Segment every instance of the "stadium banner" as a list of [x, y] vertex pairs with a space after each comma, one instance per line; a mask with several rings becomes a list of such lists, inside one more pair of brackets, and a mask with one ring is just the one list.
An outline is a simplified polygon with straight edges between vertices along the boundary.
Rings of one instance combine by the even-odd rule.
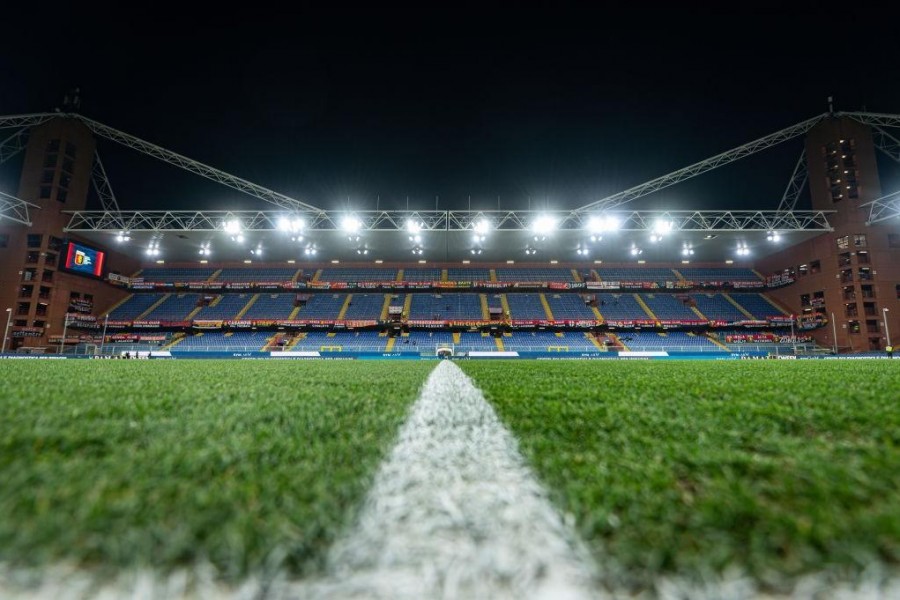
[[118, 283], [128, 285], [132, 283], [132, 279], [128, 277], [120, 275], [116, 273], [109, 273], [107, 276], [107, 280], [112, 283]]
[[664, 328], [672, 327], [695, 326], [704, 326], [708, 324], [708, 321], [704, 320], [678, 319], [673, 320], [662, 320], [658, 321], [659, 325]]
[[246, 282], [230, 282], [225, 284], [225, 290], [238, 290], [242, 291], [251, 289], [251, 284]]
[[526, 282], [512, 282], [512, 288], [531, 289], [538, 289], [547, 287], [547, 282], [537, 282], [530, 281]]
[[255, 322], [248, 320], [224, 320], [223, 323], [224, 326], [235, 328], [251, 328]]
[[440, 287], [440, 283], [447, 283], [445, 282], [407, 282], [405, 286], [409, 289], [431, 289], [435, 287]]
[[552, 290], [564, 290], [571, 289], [571, 286], [575, 284], [560, 282], [548, 282], [548, 288]]
[[191, 326], [195, 329], [221, 329], [223, 325], [223, 320], [194, 320]]
[[133, 282], [129, 284], [129, 288], [133, 290], [150, 290], [154, 289], [154, 284], [151, 282], [145, 282], [142, 281], [138, 282]]
[[446, 326], [446, 321], [436, 320], [410, 320], [406, 322], [410, 326], [416, 327], [431, 328], [438, 328]]
[[132, 327], [137, 328], [158, 328], [161, 326], [161, 322], [157, 320], [150, 321], [146, 320], [141, 320], [139, 321], [133, 321], [131, 324]]
[[735, 281], [731, 283], [732, 288], [737, 289], [743, 289], [762, 288], [766, 285], [761, 281]]
[[766, 279], [766, 287], [773, 288], [782, 287], [794, 283], [795, 279], [788, 275], [780, 274], [782, 275], [775, 275], [771, 276]]
[[93, 300], [75, 299], [70, 299], [68, 309], [69, 313], [90, 314], [93, 309]]
[[481, 327], [490, 325], [492, 323], [489, 321], [477, 320], [453, 320], [445, 322], [448, 327]]
[[786, 316], [773, 316], [767, 317], [767, 321], [774, 326], [790, 326], [794, 318], [784, 315]]
[[12, 338], [20, 338], [41, 337], [44, 332], [43, 328], [31, 327], [22, 327], [12, 331]]
[[89, 314], [85, 314], [77, 312], [67, 312], [64, 318], [70, 322], [76, 321], [95, 322], [97, 319], [97, 317]]
[[378, 289], [382, 285], [378, 282], [368, 281], [361, 282], [357, 282], [356, 285], [359, 289]]
[[279, 290], [284, 288], [284, 284], [279, 282], [259, 282], [255, 284], [255, 289], [264, 290]]
[[253, 320], [252, 323], [253, 326], [268, 327], [276, 325], [276, 320], [267, 319], [261, 320]]
[[740, 320], [738, 321], [733, 321], [726, 324], [729, 326], [746, 327], [750, 328], [757, 327], [764, 327], [768, 326], [768, 322], [764, 320]]
[[475, 287], [483, 288], [488, 289], [505, 289], [511, 286], [508, 282], [501, 282], [483, 281], [481, 282], [477, 282]]
[[132, 326], [132, 321], [122, 320], [109, 320], [105, 322], [105, 326], [109, 328], [123, 328]]
[[466, 287], [471, 284], [466, 282], [446, 281], [439, 281], [434, 283], [434, 287], [441, 289], [451, 289], [459, 287], [463, 287], [463, 284], [467, 284]]
[[658, 289], [660, 285], [656, 282], [620, 282], [621, 289]]
[[616, 281], [600, 281], [598, 282], [587, 282], [586, 285], [587, 289], [594, 290], [615, 290], [620, 289], [620, 282]]
[[696, 284], [691, 281], [683, 280], [685, 281], [665, 281], [665, 289], [689, 289], [694, 288]]

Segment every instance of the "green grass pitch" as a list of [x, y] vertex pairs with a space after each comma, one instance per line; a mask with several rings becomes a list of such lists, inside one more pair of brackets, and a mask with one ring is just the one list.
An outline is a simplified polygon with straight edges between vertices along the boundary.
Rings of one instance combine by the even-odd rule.
[[[434, 362], [202, 361], [0, 361], [0, 562], [32, 566], [72, 560], [89, 568], [147, 566], [163, 570], [208, 560], [231, 580], [275, 565], [301, 577], [317, 571], [332, 541], [348, 528], [380, 460], [385, 456]], [[859, 571], [874, 562], [898, 566], [900, 550], [900, 365], [885, 361], [584, 362], [466, 361], [459, 363], [483, 390], [559, 507], [574, 516], [576, 528], [603, 566], [636, 585], [660, 575], [718, 573], [734, 565], [762, 581], [829, 569]]]

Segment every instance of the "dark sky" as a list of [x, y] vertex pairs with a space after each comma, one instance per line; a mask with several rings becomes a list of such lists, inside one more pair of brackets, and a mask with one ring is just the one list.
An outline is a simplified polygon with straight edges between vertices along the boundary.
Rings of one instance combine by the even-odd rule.
[[[249, 4], [241, 13], [193, 15], [156, 7], [140, 14], [70, 7], [7, 19], [0, 26], [0, 115], [44, 111], [58, 105], [67, 87], [81, 86], [84, 115], [317, 206], [356, 208], [397, 207], [428, 208], [465, 208], [471, 195], [473, 208], [506, 208], [542, 207], [573, 208], [824, 112], [829, 94], [838, 109], [900, 113], [900, 38], [889, 14], [868, 13], [854, 5], [836, 12], [808, 4], [785, 11], [733, 12], [699, 9], [659, 11], [636, 3], [628, 12], [595, 4], [594, 11], [555, 1], [525, 8], [443, 2], [441, 10], [342, 7], [280, 11]], [[122, 208], [259, 208], [267, 205], [102, 141], [100, 150]], [[631, 205], [682, 208], [775, 208], [801, 148], [799, 140]], [[13, 191], [15, 176], [0, 170], [0, 189]]]

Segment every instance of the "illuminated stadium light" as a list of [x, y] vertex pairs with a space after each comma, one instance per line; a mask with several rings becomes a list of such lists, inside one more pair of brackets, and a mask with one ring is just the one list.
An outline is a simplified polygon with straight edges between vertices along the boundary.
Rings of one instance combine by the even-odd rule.
[[415, 221], [409, 218], [406, 222], [406, 227], [409, 233], [413, 234], [417, 234], [421, 232], [423, 228], [423, 224], [419, 222]]
[[777, 242], [781, 240], [780, 236], [777, 232], [773, 231], [769, 231], [767, 234], [767, 240], [773, 242]]
[[300, 231], [305, 227], [305, 221], [300, 218], [296, 218], [280, 217], [278, 220], [278, 228], [282, 231], [293, 233]]
[[576, 253], [580, 256], [588, 256], [589, 252], [589, 248], [585, 245], [578, 245], [576, 249]]
[[315, 256], [317, 253], [317, 248], [313, 245], [308, 245], [304, 250], [304, 254], [307, 256]]
[[223, 224], [224, 231], [229, 234], [233, 236], [239, 234], [242, 228], [240, 220], [235, 219], [227, 221]]
[[252, 255], [261, 256], [263, 253], [263, 249], [261, 245], [259, 243], [255, 249], [251, 249], [250, 252]]
[[291, 236], [291, 241], [298, 242], [302, 242], [304, 239], [305, 238], [301, 235]]
[[485, 219], [481, 219], [481, 220], [473, 224], [473, 229], [476, 235], [477, 236], [481, 236], [483, 242], [484, 237], [489, 233], [491, 226], [489, 221]]
[[358, 233], [362, 226], [362, 222], [356, 217], [352, 215], [348, 215], [343, 218], [341, 223], [342, 229], [348, 233], [353, 234]]
[[531, 246], [527, 246], [525, 249], [525, 254], [528, 255], [534, 255], [537, 253], [537, 249]]
[[412, 253], [415, 255], [421, 255], [423, 254], [424, 250], [421, 246], [417, 246], [412, 249]]
[[367, 248], [363, 246], [356, 248], [356, 253], [359, 255], [368, 255], [368, 248]]
[[682, 249], [682, 255], [685, 256], [690, 256], [694, 254], [694, 252], [693, 245], [689, 243], [684, 243]]
[[602, 236], [598, 235], [591, 235], [589, 239], [590, 239], [590, 241], [594, 243], [602, 241]]
[[739, 242], [735, 253], [739, 256], [747, 256], [750, 254], [750, 250], [744, 242]]
[[660, 236], [656, 234], [651, 234], [650, 238], [649, 239], [651, 243], [656, 243], [662, 240], [662, 236]]
[[553, 232], [557, 226], [557, 219], [550, 215], [539, 215], [532, 224], [532, 231], [539, 236], [545, 236]]
[[160, 254], [159, 241], [157, 240], [151, 240], [146, 250], [146, 254], [150, 256], [157, 256]]
[[588, 231], [594, 234], [616, 231], [620, 228], [621, 224], [620, 220], [616, 217], [607, 215], [608, 216], [593, 216], [589, 218], [587, 225]]
[[[472, 255], [481, 255], [484, 249], [480, 248], [472, 248], [470, 252], [471, 252]], [[464, 263], [468, 263], [470, 261], [463, 261]]]
[[122, 230], [116, 237], [117, 242], [121, 243], [124, 242], [129, 241], [131, 240], [130, 233], [130, 232], [126, 230]]
[[211, 254], [211, 244], [212, 243], [208, 242], [204, 244], [201, 244], [201, 246], [199, 250], [199, 254], [202, 256], [210, 256]]
[[727, 264], [733, 264], [734, 262], [733, 260], [729, 259], [724, 262]]
[[423, 238], [419, 235], [412, 235], [410, 236], [409, 237], [409, 241], [416, 243], [416, 244], [420, 244]]
[[633, 243], [630, 249], [630, 253], [632, 256], [636, 256], [641, 255], [643, 251], [638, 247], [635, 245]]

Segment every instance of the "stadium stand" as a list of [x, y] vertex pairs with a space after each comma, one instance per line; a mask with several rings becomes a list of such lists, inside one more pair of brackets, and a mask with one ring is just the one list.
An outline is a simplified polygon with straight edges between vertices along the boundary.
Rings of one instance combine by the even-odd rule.
[[216, 332], [204, 333], [189, 335], [172, 347], [173, 351], [189, 352], [242, 351], [260, 351], [275, 332], [255, 332], [236, 332], [232, 334]]
[[425, 281], [441, 281], [442, 269], [426, 268], [409, 268], [403, 270], [403, 280], [420, 282]]
[[290, 293], [283, 293], [281, 294], [260, 294], [256, 300], [242, 317], [247, 320], [268, 319], [287, 319], [291, 314], [295, 307], [294, 303], [296, 298], [296, 294]]
[[545, 293], [545, 297], [556, 320], [596, 320], [597, 317], [591, 308], [587, 306], [583, 298], [580, 294], [570, 293], [561, 294]]
[[294, 350], [333, 351], [347, 351], [380, 352], [384, 351], [387, 340], [386, 336], [381, 336], [376, 332], [338, 332], [330, 334], [326, 332], [315, 331], [304, 334], [290, 348]]
[[635, 299], [633, 294], [618, 294], [598, 293], [596, 295], [599, 313], [600, 312], [605, 320], [623, 320], [646, 319], [650, 318]]
[[190, 313], [196, 309], [200, 298], [200, 294], [172, 294], [163, 302], [146, 315], [145, 319], [150, 320], [158, 320], [181, 321], [186, 319]]
[[580, 332], [569, 332], [557, 334], [553, 332], [540, 331], [532, 332], [515, 332], [510, 336], [504, 336], [503, 341], [505, 350], [521, 352], [552, 351], [563, 351], [578, 352], [589, 351], [593, 352], [597, 351], [597, 347], [592, 343]]
[[319, 281], [333, 282], [388, 281], [395, 281], [398, 273], [397, 269], [374, 268], [325, 268], [319, 276]]
[[737, 308], [725, 299], [724, 295], [718, 294], [690, 294], [699, 311], [706, 317], [712, 320], [733, 321], [745, 320], [747, 317]]
[[559, 268], [499, 268], [495, 270], [498, 281], [517, 282], [572, 282], [574, 279], [571, 269]]
[[457, 320], [480, 320], [482, 317], [480, 299], [478, 294], [464, 293], [424, 294], [412, 294], [409, 319], [414, 320], [440, 320], [444, 319]]
[[729, 296], [746, 310], [758, 319], [763, 319], [773, 316], [782, 316], [782, 312], [774, 306], [759, 293], [733, 293]]
[[688, 307], [683, 301], [673, 294], [665, 293], [658, 294], [640, 294], [641, 298], [659, 320], [700, 320], [701, 318]]
[[142, 270], [137, 278], [142, 278], [146, 281], [159, 282], [200, 282], [208, 280], [215, 273], [216, 269], [203, 267], [189, 268], [167, 268], [149, 267]]
[[252, 296], [251, 294], [243, 293], [241, 294], [224, 294], [219, 296], [215, 296], [210, 305], [202, 307], [198, 313], [194, 316], [194, 319], [203, 320], [234, 319], [239, 312], [249, 301]]
[[149, 309], [154, 304], [163, 298], [165, 294], [155, 293], [147, 293], [145, 294], [136, 294], [132, 296], [126, 301], [109, 313], [109, 319], [114, 320], [133, 320]]
[[606, 267], [595, 269], [602, 281], [654, 282], [676, 281], [677, 277], [671, 269], [665, 268], [645, 268], [627, 267], [623, 268]]
[[279, 282], [290, 281], [299, 270], [293, 267], [288, 268], [264, 267], [251, 269], [245, 268], [225, 268], [215, 277], [214, 281], [232, 282]]
[[311, 294], [305, 305], [302, 306], [296, 318], [303, 319], [336, 320], [346, 299], [347, 294], [341, 294], [321, 293], [321, 294]]
[[695, 335], [683, 332], [669, 332], [665, 333], [647, 332], [622, 332], [617, 337], [632, 351], [724, 351], [721, 347], [717, 345], [702, 334]]
[[485, 268], [450, 268], [448, 271], [448, 281], [490, 281], [490, 270]]
[[689, 281], [703, 282], [706, 281], [720, 281], [724, 282], [737, 281], [760, 281], [760, 277], [752, 270], [748, 268], [681, 268], [677, 270]]
[[351, 298], [350, 302], [344, 315], [344, 320], [376, 320], [380, 318], [381, 313], [384, 303], [384, 294], [362, 294], [354, 293]]
[[517, 293], [513, 294], [506, 294], [507, 303], [510, 310], [510, 316], [512, 319], [529, 320], [547, 320], [548, 318], [540, 299], [540, 295], [533, 293]]

